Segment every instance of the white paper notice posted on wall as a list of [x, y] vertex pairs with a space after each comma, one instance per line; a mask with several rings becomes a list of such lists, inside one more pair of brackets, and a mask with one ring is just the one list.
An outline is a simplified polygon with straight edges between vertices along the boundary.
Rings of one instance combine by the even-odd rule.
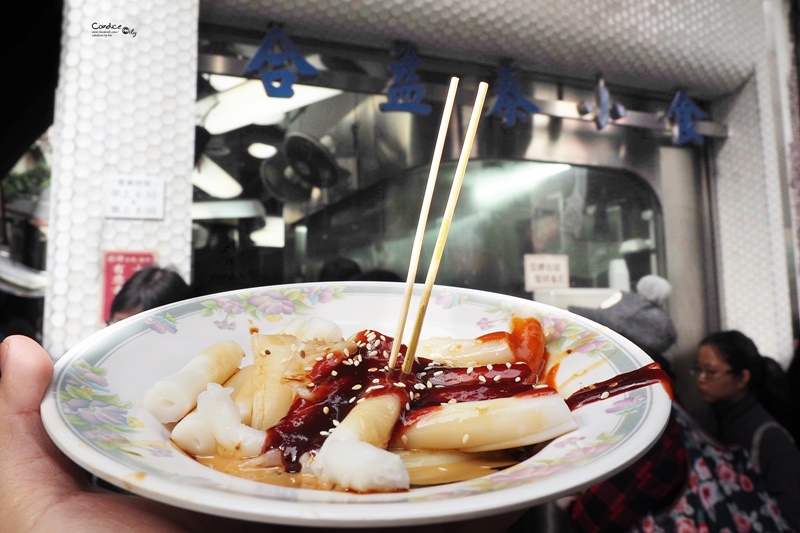
[[163, 219], [165, 212], [165, 181], [162, 177], [134, 176], [111, 176], [106, 179], [105, 202], [104, 214], [106, 218], [145, 219]]
[[525, 291], [530, 292], [544, 289], [565, 288], [569, 287], [569, 256], [557, 254], [524, 254], [524, 269]]

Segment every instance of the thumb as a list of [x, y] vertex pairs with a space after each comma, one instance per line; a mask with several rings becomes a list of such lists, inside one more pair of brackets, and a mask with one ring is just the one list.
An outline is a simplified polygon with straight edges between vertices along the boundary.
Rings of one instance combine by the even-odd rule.
[[34, 340], [24, 336], [15, 335], [6, 338], [0, 345], [0, 393], [0, 413], [6, 414], [38, 412], [45, 391], [48, 386], [53, 373], [53, 364], [52, 360], [45, 350]]

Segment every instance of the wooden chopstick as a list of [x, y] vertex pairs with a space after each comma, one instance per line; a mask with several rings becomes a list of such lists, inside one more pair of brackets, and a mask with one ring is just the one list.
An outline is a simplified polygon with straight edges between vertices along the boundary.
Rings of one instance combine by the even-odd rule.
[[487, 82], [480, 82], [476, 99], [472, 112], [453, 182], [433, 254], [429, 267], [413, 331], [402, 366], [403, 373], [410, 373], [429, 300], [441, 260], [445, 244], [466, 170], [488, 88]]
[[452, 77], [446, 99], [427, 183], [412, 250], [402, 304], [388, 366], [391, 370], [395, 367], [399, 353], [417, 272], [427, 220], [438, 174], [448, 129], [459, 81], [458, 77]]

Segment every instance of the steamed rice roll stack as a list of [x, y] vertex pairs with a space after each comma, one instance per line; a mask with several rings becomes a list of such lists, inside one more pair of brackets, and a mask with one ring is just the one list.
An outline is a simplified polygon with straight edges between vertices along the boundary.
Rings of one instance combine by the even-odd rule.
[[177, 422], [196, 406], [198, 395], [206, 389], [208, 383], [223, 383], [236, 372], [246, 353], [236, 341], [222, 341], [212, 345], [196, 355], [178, 372], [158, 380], [144, 395], [144, 407], [163, 423]]

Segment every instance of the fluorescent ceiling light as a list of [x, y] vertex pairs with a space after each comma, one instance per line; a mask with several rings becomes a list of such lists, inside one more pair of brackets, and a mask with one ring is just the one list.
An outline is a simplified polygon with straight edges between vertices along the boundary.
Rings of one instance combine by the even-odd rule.
[[228, 199], [237, 197], [243, 192], [242, 185], [211, 159], [207, 156], [203, 155], [199, 163], [193, 172], [193, 185], [197, 187], [215, 198]]
[[247, 149], [248, 153], [252, 156], [259, 159], [268, 159], [276, 155], [278, 151], [276, 147], [268, 144], [258, 142], [254, 142], [249, 145]]
[[264, 216], [265, 226], [260, 229], [250, 233], [250, 237], [256, 246], [282, 248], [285, 246], [285, 223], [282, 217]]
[[263, 205], [258, 200], [230, 200], [228, 201], [214, 201], [194, 202], [191, 207], [191, 212], [192, 220], [227, 219], [266, 217], [266, 212]]
[[249, 80], [226, 91], [201, 99], [197, 104], [199, 110], [205, 111], [203, 125], [212, 135], [222, 134], [251, 124], [266, 125], [279, 124], [286, 113], [332, 97], [341, 94], [341, 90], [293, 84], [294, 95], [290, 98], [276, 98], [268, 96], [261, 80]]
[[[475, 201], [484, 206], [496, 204], [515, 196], [529, 192], [546, 178], [572, 168], [567, 164], [541, 163], [529, 163], [515, 170], [506, 169], [492, 169], [491, 180], [486, 175], [481, 183], [472, 189], [472, 196]], [[485, 173], [486, 169], [479, 171]]]
[[241, 84], [247, 81], [247, 78], [237, 76], [233, 76], [213, 74], [208, 74], [206, 78], [211, 86], [217, 91], [220, 92], [228, 90]]

